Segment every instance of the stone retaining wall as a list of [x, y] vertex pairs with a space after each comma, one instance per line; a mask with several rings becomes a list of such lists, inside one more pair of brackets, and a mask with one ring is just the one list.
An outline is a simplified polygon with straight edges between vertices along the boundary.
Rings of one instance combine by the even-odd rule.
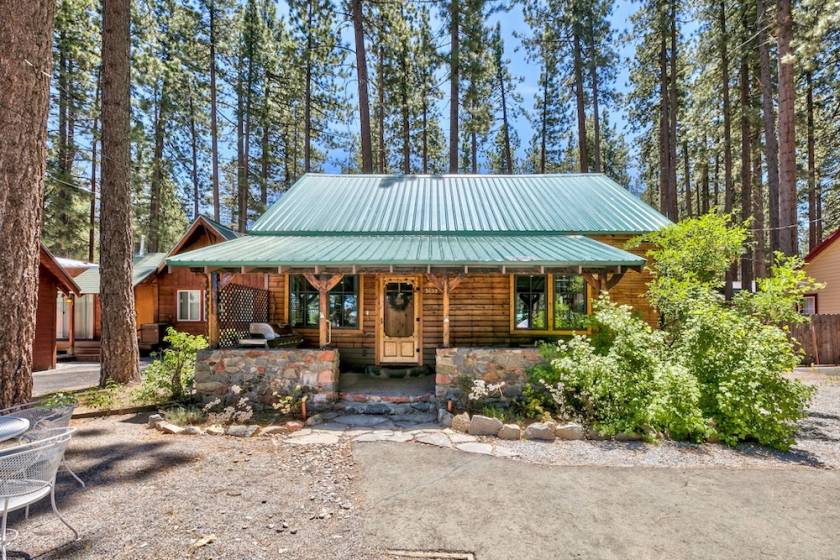
[[[256, 406], [270, 407], [275, 390], [282, 394], [299, 385], [309, 391], [310, 409], [324, 408], [338, 397], [339, 357], [337, 350], [293, 349], [206, 349], [198, 352], [195, 376], [195, 387], [198, 395], [206, 401], [219, 397], [227, 402], [246, 396]], [[238, 395], [234, 395], [230, 388], [237, 384], [243, 391]]]
[[453, 348], [438, 348], [436, 352], [436, 396], [439, 401], [456, 400], [462, 395], [458, 380], [462, 375], [472, 379], [481, 379], [489, 384], [505, 381], [504, 391], [507, 396], [515, 396], [521, 393], [522, 387], [527, 378], [527, 371], [543, 360], [536, 348], [461, 347]]

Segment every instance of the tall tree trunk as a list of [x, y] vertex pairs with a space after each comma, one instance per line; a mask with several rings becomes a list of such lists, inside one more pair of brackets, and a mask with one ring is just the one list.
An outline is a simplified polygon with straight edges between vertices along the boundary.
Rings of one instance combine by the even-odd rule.
[[[734, 189], [732, 173], [731, 120], [731, 110], [729, 90], [730, 83], [729, 78], [728, 35], [726, 23], [726, 2], [722, 0], [719, 4], [719, 29], [720, 37], [719, 50], [721, 69], [721, 81], [723, 104], [724, 144], [724, 210], [726, 214], [732, 214], [734, 206]], [[732, 282], [735, 278], [735, 270], [734, 266], [726, 274], [724, 293], [727, 300], [732, 298], [733, 292]]]
[[200, 188], [198, 174], [198, 155], [196, 121], [196, 115], [192, 87], [191, 83], [188, 102], [188, 107], [190, 115], [191, 175], [193, 187], [193, 219], [196, 220], [200, 212]]
[[[750, 140], [752, 135], [750, 127], [750, 119], [749, 112], [751, 108], [751, 97], [749, 79], [749, 61], [747, 55], [742, 55], [741, 59], [739, 76], [740, 108], [740, 160], [741, 204], [741, 216], [743, 223], [749, 223], [752, 216], [752, 180], [751, 175], [752, 169]], [[753, 271], [753, 250], [751, 245], [747, 244], [741, 258], [741, 282], [742, 290], [752, 291]]]
[[250, 195], [250, 159], [252, 110], [254, 72], [254, 62], [255, 50], [252, 36], [247, 50], [248, 62], [245, 89], [245, 110], [243, 122], [243, 148], [242, 173], [243, 181], [240, 185], [239, 198], [239, 232], [247, 232], [248, 210]]
[[304, 172], [309, 173], [311, 169], [311, 147], [312, 125], [311, 119], [312, 109], [312, 50], [314, 47], [312, 33], [313, 6], [312, 5], [314, 0], [308, 0], [307, 23], [306, 37], [305, 74], [304, 111]]
[[587, 139], [584, 88], [582, 74], [582, 57], [581, 48], [580, 33], [577, 23], [573, 27], [573, 58], [576, 104], [578, 136], [579, 166], [580, 172], [584, 173], [588, 172], [589, 161]]
[[470, 145], [471, 149], [470, 151], [471, 161], [471, 174], [478, 174], [477, 157], [477, 149], [478, 144], [477, 139], [477, 132], [473, 129], [470, 133], [470, 139], [471, 141]]
[[218, 136], [217, 111], [216, 59], [216, 15], [215, 0], [209, 0], [208, 8], [209, 14], [209, 23], [210, 85], [210, 114], [211, 120], [210, 124], [211, 140], [212, 181], [213, 215], [216, 221], [221, 221], [220, 210], [219, 165]]
[[761, 151], [759, 147], [759, 132], [757, 128], [753, 133], [753, 209], [754, 223], [753, 227], [755, 244], [754, 259], [754, 277], [761, 278], [766, 277], [767, 245], [767, 237], [765, 229], [764, 192], [762, 177]]
[[670, 170], [670, 119], [667, 65], [667, 56], [666, 39], [663, 32], [660, 41], [659, 64], [659, 88], [660, 108], [658, 134], [659, 146], [659, 187], [660, 209], [668, 218], [674, 221], [678, 219], [674, 208], [675, 204], [671, 199], [671, 193], [669, 184]]
[[501, 61], [497, 59], [497, 78], [500, 89], [500, 96], [502, 113], [503, 157], [504, 171], [508, 174], [513, 174], [513, 169], [512, 152], [511, 148], [509, 124], [509, 119], [507, 109], [507, 101]]
[[450, 33], [451, 41], [450, 64], [450, 120], [449, 149], [449, 173], [458, 173], [459, 167], [458, 163], [459, 151], [459, 82], [460, 78], [459, 67], [460, 12], [459, 0], [450, 0]]
[[30, 400], [32, 387], [32, 347], [35, 331], [38, 287], [39, 254], [46, 159], [47, 125], [52, 64], [52, 41], [54, 1], [39, 0], [21, 3], [12, 0], [0, 0], [0, 84], [0, 222], [0, 233], [5, 241], [0, 256], [0, 291], [4, 298], [0, 311], [0, 370], [0, 407], [4, 408]]
[[780, 249], [779, 213], [779, 180], [778, 147], [776, 132], [773, 92], [768, 41], [767, 27], [766, 0], [757, 0], [757, 16], [759, 67], [759, 77], [761, 94], [762, 117], [764, 136], [764, 156], [767, 173], [767, 180], [769, 219], [770, 247], [773, 252]]
[[421, 115], [422, 122], [421, 137], [422, 141], [421, 152], [421, 159], [422, 173], [427, 175], [429, 171], [428, 158], [428, 93], [424, 91], [424, 94], [422, 102], [422, 117]]
[[378, 173], [385, 173], [387, 168], [386, 164], [385, 127], [385, 91], [384, 68], [384, 51], [381, 45], [377, 48], [377, 114], [378, 168]]
[[701, 201], [701, 205], [699, 209], [702, 214], [708, 213], [710, 209], [709, 171], [709, 165], [707, 139], [704, 132], [703, 139], [702, 162], [701, 184], [702, 192]]
[[88, 262], [94, 262], [95, 248], [96, 210], [97, 178], [97, 150], [99, 139], [99, 130], [98, 130], [100, 115], [100, 69], [97, 69], [96, 76], [96, 89], [95, 91], [91, 140], [90, 194], [89, 217], [88, 246]]
[[544, 70], [543, 91], [543, 95], [541, 115], [540, 154], [539, 171], [542, 175], [546, 173], [547, 128], [548, 112], [548, 87], [549, 79], [547, 66]]
[[265, 80], [264, 91], [264, 101], [262, 113], [262, 119], [261, 158], [260, 202], [261, 208], [264, 210], [267, 206], [270, 157], [270, 128], [269, 121], [270, 117], [269, 110], [269, 101], [271, 93], [269, 80]]
[[683, 140], [682, 146], [683, 148], [684, 176], [686, 207], [686, 215], [689, 217], [693, 216], [693, 208], [690, 167], [688, 144], [687, 140]]
[[716, 145], [714, 156], [714, 180], [713, 193], [714, 205], [719, 213], [720, 199], [720, 155]]
[[797, 201], [796, 182], [795, 88], [794, 83], [794, 58], [791, 46], [793, 27], [790, 0], [777, 0], [779, 99], [779, 177], [780, 250], [787, 255], [798, 255]]
[[[63, 30], [59, 33], [58, 44], [59, 48], [58, 77], [58, 129], [57, 156], [58, 170], [62, 178], [66, 180], [66, 175], [68, 171], [67, 164], [67, 134], [68, 90], [67, 85], [68, 81], [67, 56], [66, 52], [67, 44], [66, 32]], [[62, 1], [62, 9], [65, 5]]]
[[241, 59], [237, 70], [238, 74], [236, 88], [236, 117], [237, 163], [236, 170], [237, 182], [235, 210], [237, 217], [237, 228], [242, 231], [244, 214], [242, 207], [244, 185], [246, 180], [245, 176], [247, 172], [245, 165], [244, 142], [244, 104], [243, 81], [241, 73]]
[[594, 166], [594, 170], [597, 174], [602, 172], [601, 138], [600, 125], [599, 102], [598, 62], [597, 61], [597, 50], [595, 40], [594, 30], [590, 26], [590, 36], [592, 40], [591, 49], [590, 78], [593, 114]]
[[812, 71], [808, 70], [805, 74], [806, 80], [806, 93], [807, 159], [807, 175], [808, 191], [809, 251], [814, 249], [818, 245], [820, 241], [818, 233], [817, 199], [815, 153], [814, 114], [813, 97], [813, 78]]
[[670, 40], [669, 63], [669, 102], [668, 106], [669, 114], [669, 150], [668, 183], [675, 219], [679, 219], [679, 211], [677, 181], [677, 146], [678, 141], [677, 132], [678, 106], [677, 83], [677, 43], [676, 0], [670, 0], [669, 17], [669, 32]]
[[132, 278], [132, 216], [130, 166], [130, 0], [105, 0], [103, 12], [102, 73], [102, 164], [100, 275], [101, 321], [102, 325], [100, 382], [103, 386], [109, 380], [128, 382], [139, 378], [138, 358]]
[[163, 178], [163, 155], [165, 136], [164, 130], [168, 123], [168, 87], [166, 78], [164, 78], [161, 87], [156, 93], [156, 106], [154, 124], [154, 141], [152, 171], [150, 186], [150, 202], [148, 224], [148, 247], [150, 252], [158, 252], [160, 248], [160, 237], [161, 225], [160, 221], [161, 211], [160, 207]]
[[408, 60], [408, 46], [404, 38], [401, 47], [401, 65], [400, 88], [400, 104], [402, 132], [402, 154], [403, 158], [402, 169], [403, 173], [407, 175], [411, 173], [411, 150], [410, 123], [408, 81], [409, 77]]
[[360, 126], [362, 169], [362, 173], [371, 173], [373, 169], [373, 163], [371, 139], [371, 130], [368, 91], [368, 77], [364, 36], [363, 21], [362, 0], [352, 0], [351, 5], [354, 30], [358, 93], [358, 99]]
[[[72, 174], [76, 153], [75, 134], [78, 106], [75, 99], [76, 95], [75, 90], [75, 80], [67, 80], [67, 114], [66, 155], [65, 169], [68, 174]], [[68, 62], [68, 74], [72, 77], [75, 73], [74, 66], [72, 60]]]

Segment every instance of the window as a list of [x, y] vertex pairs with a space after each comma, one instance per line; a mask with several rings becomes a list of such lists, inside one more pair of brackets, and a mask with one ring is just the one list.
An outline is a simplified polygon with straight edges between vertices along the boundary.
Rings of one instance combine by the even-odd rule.
[[[289, 321], [291, 326], [301, 328], [318, 328], [320, 316], [320, 297], [318, 292], [306, 279], [303, 275], [290, 275], [289, 280]], [[328, 317], [333, 328], [358, 328], [359, 320], [359, 281], [356, 275], [345, 275], [342, 279], [328, 294]]]
[[185, 322], [190, 321], [201, 321], [201, 290], [179, 290], [177, 293], [177, 320]]
[[587, 328], [589, 311], [588, 286], [582, 276], [559, 274], [547, 274], [543, 275], [514, 275], [512, 283], [513, 295], [513, 330], [529, 330], [553, 332], [583, 330]]
[[817, 294], [810, 294], [804, 296], [801, 308], [801, 313], [806, 316], [817, 315]]
[[414, 304], [415, 298], [414, 294], [415, 286], [409, 282], [387, 282], [384, 287], [383, 324], [385, 337], [404, 338], [413, 336], [415, 319]]
[[546, 323], [547, 313], [546, 276], [542, 275], [525, 276], [517, 275], [515, 279], [515, 325], [517, 329], [527, 329], [544, 330], [548, 327]]
[[358, 276], [345, 275], [342, 279], [329, 293], [328, 300], [330, 322], [333, 328], [358, 328]]
[[289, 277], [290, 284], [289, 321], [292, 326], [305, 328], [309, 327], [316, 328], [319, 326], [319, 292], [301, 275], [293, 275]]
[[557, 330], [570, 330], [583, 329], [587, 327], [588, 308], [587, 301], [587, 286], [582, 276], [574, 275], [553, 275], [554, 283], [554, 306], [553, 315], [554, 319], [553, 328]]

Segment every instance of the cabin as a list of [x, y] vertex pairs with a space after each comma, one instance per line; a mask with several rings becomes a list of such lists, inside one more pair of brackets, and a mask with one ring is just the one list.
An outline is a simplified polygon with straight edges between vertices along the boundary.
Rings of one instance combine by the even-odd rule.
[[825, 284], [824, 288], [815, 293], [805, 295], [803, 313], [807, 315], [828, 314], [840, 314], [840, 241], [840, 228], [810, 251], [805, 258], [805, 270], [807, 274], [818, 282]]
[[[587, 332], [594, 297], [605, 290], [615, 302], [631, 305], [652, 326], [659, 322], [645, 295], [649, 274], [645, 269], [644, 247], [631, 251], [624, 248], [629, 238], [670, 224], [664, 216], [602, 174], [502, 176], [470, 175], [427, 176], [307, 174], [299, 179], [286, 194], [257, 220], [247, 236], [166, 258], [169, 267], [207, 274], [210, 343], [219, 349], [203, 356], [197, 371], [197, 386], [219, 394], [235, 375], [220, 378], [215, 372], [233, 370], [256, 353], [237, 350], [237, 340], [248, 336], [248, 316], [255, 312], [277, 328], [289, 329], [303, 337], [305, 347], [321, 353], [310, 356], [323, 370], [314, 373], [301, 368], [299, 380], [323, 396], [322, 401], [343, 397], [339, 371], [384, 376], [434, 372], [438, 396], [447, 394], [460, 375], [480, 376], [492, 369], [491, 379], [519, 375], [537, 358], [534, 343]], [[226, 273], [264, 274], [267, 278], [265, 311], [251, 303], [241, 310], [226, 299], [217, 276]], [[282, 378], [295, 378], [287, 363], [310, 359], [302, 354], [272, 354], [262, 357], [284, 371]], [[232, 314], [238, 314], [241, 331], [229, 337]], [[262, 362], [258, 369], [269, 383], [274, 372]], [[254, 386], [255, 396], [264, 396], [266, 388]]]
[[[158, 347], [168, 325], [192, 334], [207, 335], [207, 324], [203, 302], [206, 289], [206, 275], [193, 273], [186, 269], [169, 269], [165, 263], [166, 257], [234, 239], [239, 236], [235, 231], [204, 216], [199, 216], [168, 253], [158, 252], [135, 256], [132, 281], [135, 300], [136, 323], [141, 350], [149, 351]], [[100, 278], [98, 265], [83, 270], [75, 277], [81, 296], [59, 309], [57, 330], [60, 344], [78, 359], [95, 361], [99, 360], [99, 341], [101, 337], [101, 307], [99, 295]], [[238, 282], [263, 282], [262, 278], [241, 278], [237, 275]], [[71, 316], [73, 316], [73, 346], [69, 344]]]
[[57, 305], [59, 301], [65, 301], [79, 295], [79, 288], [71, 277], [59, 263], [57, 259], [41, 244], [40, 248], [38, 274], [38, 295], [35, 332], [33, 343], [33, 354], [32, 369], [36, 371], [56, 368], [57, 345], [56, 340], [56, 323]]

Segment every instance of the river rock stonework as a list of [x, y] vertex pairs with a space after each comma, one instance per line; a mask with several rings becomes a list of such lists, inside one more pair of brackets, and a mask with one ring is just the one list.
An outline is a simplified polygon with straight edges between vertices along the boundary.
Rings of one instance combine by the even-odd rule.
[[450, 399], [456, 400], [462, 395], [459, 380], [463, 375], [472, 380], [483, 379], [488, 385], [505, 381], [503, 391], [508, 396], [518, 396], [527, 377], [528, 370], [543, 360], [536, 348], [453, 347], [455, 348], [438, 348], [436, 352], [436, 396], [441, 402]]
[[[195, 375], [195, 389], [199, 396], [208, 401], [218, 397], [228, 402], [246, 396], [255, 407], [263, 406], [268, 409], [274, 400], [273, 393], [286, 394], [299, 384], [309, 395], [310, 408], [325, 408], [338, 398], [339, 356], [337, 350], [295, 349], [206, 349], [198, 351]], [[243, 390], [235, 396], [230, 388], [236, 384]]]

